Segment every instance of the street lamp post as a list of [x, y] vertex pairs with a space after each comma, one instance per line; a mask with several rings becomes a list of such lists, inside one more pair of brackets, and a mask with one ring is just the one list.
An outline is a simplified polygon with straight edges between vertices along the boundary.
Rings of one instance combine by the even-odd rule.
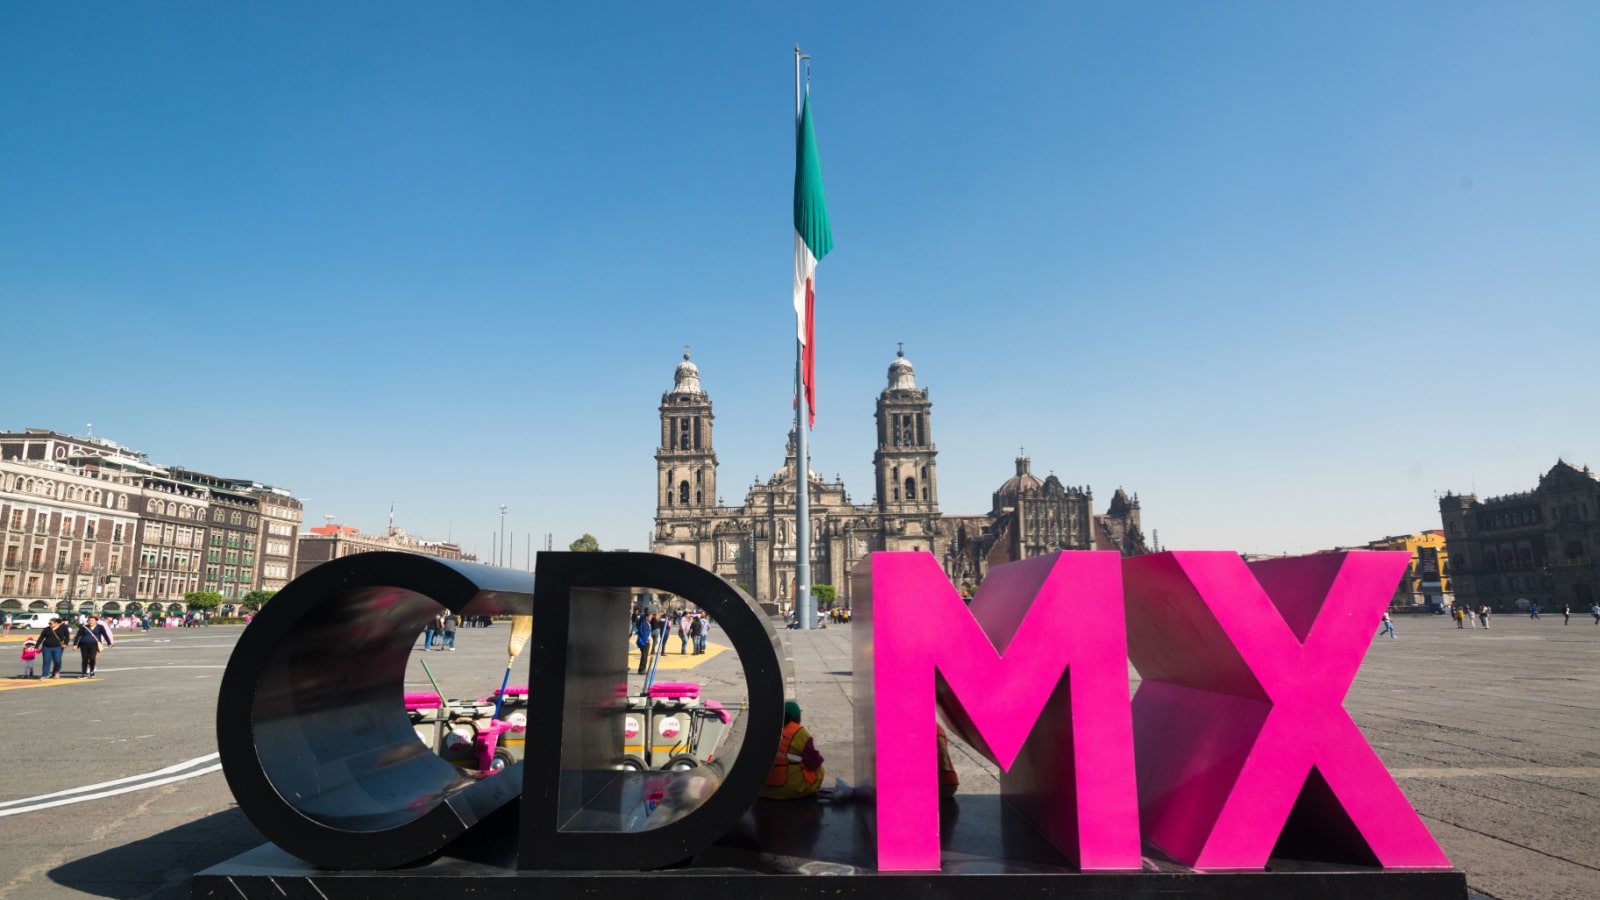
[[499, 554], [499, 559], [498, 564], [502, 566], [506, 565], [505, 556], [505, 516], [508, 509], [507, 505], [503, 504], [499, 506], [500, 516], [500, 536], [497, 542]]
[[750, 567], [749, 582], [752, 599], [759, 599], [759, 591], [757, 581], [757, 552], [756, 519], [753, 514], [750, 523]]

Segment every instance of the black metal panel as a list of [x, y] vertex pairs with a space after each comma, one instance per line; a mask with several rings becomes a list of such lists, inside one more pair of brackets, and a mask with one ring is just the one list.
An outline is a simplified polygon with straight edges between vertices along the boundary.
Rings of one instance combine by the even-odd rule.
[[[722, 578], [686, 562], [652, 553], [540, 553], [529, 684], [564, 684], [563, 709], [550, 717], [560, 731], [527, 746], [523, 765], [533, 774], [523, 796], [518, 865], [524, 869], [647, 869], [679, 863], [732, 828], [750, 807], [767, 775], [781, 734], [784, 677], [776, 632], [751, 598]], [[671, 592], [706, 610], [739, 656], [750, 700], [719, 769], [679, 773], [622, 773], [595, 764], [616, 755], [620, 742], [606, 724], [604, 709], [618, 697], [617, 684], [625, 681], [625, 592], [635, 587]], [[652, 796], [648, 818], [639, 818], [640, 797]]]
[[885, 874], [873, 871], [871, 827], [856, 806], [758, 800], [732, 832], [681, 867], [644, 872], [519, 870], [515, 868], [517, 837], [501, 825], [509, 809], [426, 865], [407, 870], [326, 873], [310, 869], [268, 844], [195, 875], [191, 897], [236, 900], [356, 900], [436, 900], [441, 897], [507, 898], [536, 896], [544, 900], [705, 900], [709, 898], [760, 898], [764, 900], [1015, 900], [1026, 897], [1060, 898], [1202, 900], [1467, 900], [1465, 876], [1455, 871], [1405, 871], [1273, 861], [1265, 872], [1199, 873], [1153, 856], [1146, 859], [1143, 871], [1131, 873], [1080, 873], [996, 795], [963, 795], [941, 810], [942, 872]]
[[518, 795], [521, 773], [514, 768], [494, 778], [474, 779], [438, 757], [417, 739], [404, 714], [404, 673], [419, 630], [442, 607], [465, 614], [531, 614], [534, 577], [522, 572], [408, 554], [381, 552], [356, 555], [320, 565], [279, 592], [246, 627], [228, 663], [218, 700], [218, 744], [223, 771], [241, 809], [266, 838], [313, 865], [328, 868], [387, 868], [425, 859]]

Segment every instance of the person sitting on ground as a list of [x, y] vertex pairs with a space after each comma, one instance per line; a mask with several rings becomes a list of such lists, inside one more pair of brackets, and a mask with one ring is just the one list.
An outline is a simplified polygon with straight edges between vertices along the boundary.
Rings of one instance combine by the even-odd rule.
[[800, 723], [802, 714], [800, 706], [793, 700], [785, 703], [785, 723], [771, 772], [760, 792], [761, 797], [771, 799], [800, 799], [818, 796], [824, 780], [823, 758], [817, 750], [810, 734]]

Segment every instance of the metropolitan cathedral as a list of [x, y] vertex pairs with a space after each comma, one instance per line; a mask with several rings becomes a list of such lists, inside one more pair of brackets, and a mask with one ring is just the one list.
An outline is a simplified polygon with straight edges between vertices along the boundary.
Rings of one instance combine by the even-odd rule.
[[[1105, 514], [1093, 515], [1089, 488], [1065, 486], [1052, 474], [1042, 480], [1032, 474], [1028, 456], [1017, 457], [1015, 474], [994, 491], [991, 511], [972, 515], [943, 514], [939, 508], [937, 459], [928, 389], [916, 386], [913, 366], [900, 352], [888, 368], [887, 384], [876, 403], [875, 496], [866, 506], [852, 503], [841, 480], [830, 483], [806, 468], [811, 520], [811, 570], [813, 583], [834, 585], [840, 602], [850, 600], [849, 570], [873, 551], [926, 551], [938, 558], [954, 585], [964, 592], [977, 586], [991, 567], [1057, 550], [1116, 550], [1127, 556], [1146, 552], [1138, 500], [1117, 489]], [[693, 562], [745, 587], [756, 600], [776, 604], [792, 603], [797, 545], [795, 525], [799, 467], [792, 428], [783, 465], [765, 482], [752, 484], [741, 507], [719, 504], [711, 397], [701, 387], [699, 370], [686, 352], [659, 407], [661, 435], [657, 452], [657, 508], [651, 551]]]

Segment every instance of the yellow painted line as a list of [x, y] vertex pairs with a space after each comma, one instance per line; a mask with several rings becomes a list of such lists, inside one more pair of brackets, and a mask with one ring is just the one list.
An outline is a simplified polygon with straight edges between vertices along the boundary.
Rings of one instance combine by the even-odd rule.
[[74, 677], [65, 677], [57, 679], [25, 679], [17, 676], [13, 676], [0, 681], [0, 692], [33, 688], [48, 687], [57, 687], [89, 681], [90, 679]]
[[[679, 654], [669, 643], [667, 651], [660, 656], [657, 663], [657, 671], [670, 670], [683, 670], [692, 669], [730, 648], [708, 641], [704, 654], [695, 655], [692, 650], [686, 654]], [[635, 647], [630, 645], [629, 660], [629, 671], [637, 672], [640, 651]]]

